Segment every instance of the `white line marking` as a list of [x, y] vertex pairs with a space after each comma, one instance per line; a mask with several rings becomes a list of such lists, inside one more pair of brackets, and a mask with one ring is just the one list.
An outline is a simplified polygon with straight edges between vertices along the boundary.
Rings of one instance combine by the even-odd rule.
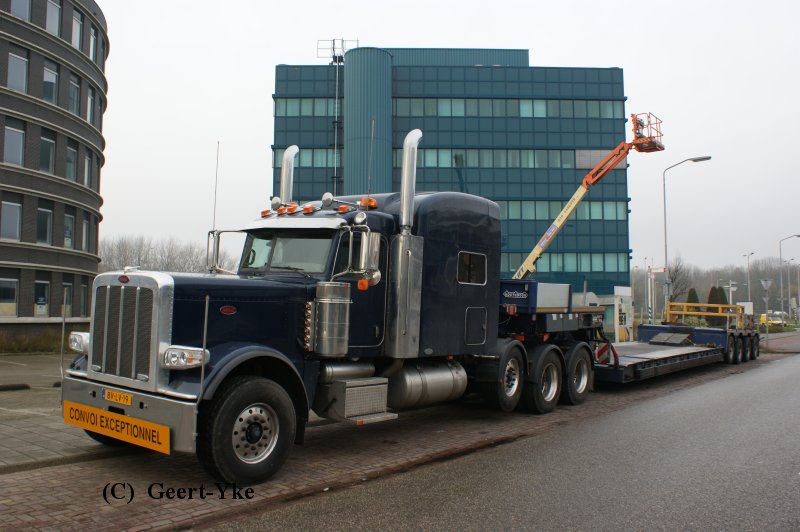
[[0, 406], [0, 410], [8, 412], [17, 413], [32, 414], [44, 416], [49, 416], [53, 414], [50, 414], [39, 412], [29, 410], [17, 409], [9, 409], [1, 407]]
[[21, 366], [28, 366], [25, 364], [16, 362], [12, 362], [3, 360], [0, 360], [0, 363], [4, 363]]

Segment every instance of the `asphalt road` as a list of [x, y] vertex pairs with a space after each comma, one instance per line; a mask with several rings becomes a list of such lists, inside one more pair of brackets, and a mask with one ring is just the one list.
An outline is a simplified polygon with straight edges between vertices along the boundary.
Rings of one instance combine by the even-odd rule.
[[800, 357], [787, 357], [751, 371], [680, 390], [660, 399], [651, 400], [515, 442], [340, 491], [330, 491], [325, 494], [217, 526], [217, 530], [423, 530], [543, 529], [600, 530], [636, 529], [800, 530]]

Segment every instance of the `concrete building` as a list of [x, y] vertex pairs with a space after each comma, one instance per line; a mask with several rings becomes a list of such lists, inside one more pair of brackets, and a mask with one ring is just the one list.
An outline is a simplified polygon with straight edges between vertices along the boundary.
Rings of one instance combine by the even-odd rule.
[[62, 317], [72, 326], [87, 326], [90, 309], [91, 285], [98, 266], [98, 225], [101, 218], [100, 174], [103, 163], [102, 117], [106, 106], [107, 81], [104, 74], [105, 62], [109, 49], [106, 22], [102, 12], [93, 0], [0, 0], [0, 142], [4, 150], [0, 169], [0, 329], [5, 333], [59, 330]]
[[[455, 190], [485, 196], [499, 203], [503, 219], [502, 272], [509, 278], [554, 219], [587, 172], [626, 137], [622, 70], [618, 68], [572, 68], [530, 67], [527, 50], [354, 48], [340, 55], [334, 52], [332, 64], [315, 66], [278, 65], [276, 69], [274, 140], [274, 191], [278, 190], [282, 149], [295, 143], [301, 148], [295, 172], [295, 200], [318, 199], [324, 191], [349, 194], [398, 190], [402, 141], [408, 131], [417, 127], [423, 131], [418, 164], [418, 191]], [[603, 294], [614, 293], [613, 286], [629, 284], [629, 252], [627, 173], [624, 163], [593, 190], [538, 264], [537, 280], [570, 283], [581, 292], [586, 281], [590, 290]]]

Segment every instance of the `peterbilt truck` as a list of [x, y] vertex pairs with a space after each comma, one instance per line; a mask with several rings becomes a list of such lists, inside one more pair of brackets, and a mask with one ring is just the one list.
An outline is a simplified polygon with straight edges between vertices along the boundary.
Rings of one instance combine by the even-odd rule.
[[[330, 194], [301, 206], [291, 200], [295, 146], [284, 151], [279, 195], [254, 223], [241, 230], [246, 237], [237, 271], [228, 273], [219, 267], [220, 230], [209, 233], [209, 271], [205, 274], [152, 272], [134, 268], [98, 275], [94, 281], [90, 332], [70, 334], [69, 346], [79, 353], [62, 379], [63, 419], [106, 445], [133, 444], [164, 453], [195, 453], [213, 477], [243, 484], [262, 482], [280, 469], [293, 445], [302, 443], [310, 414], [356, 426], [393, 420], [405, 410], [457, 399], [474, 391], [499, 410], [510, 412], [518, 408], [544, 415], [559, 403], [578, 404], [585, 400], [597, 375], [646, 377], [697, 363], [682, 352], [625, 362], [601, 333], [604, 308], [588, 303], [592, 298], [572, 294], [571, 286], [522, 279], [500, 280], [500, 212], [496, 202], [459, 192], [415, 193], [415, 168], [421, 132], [415, 129], [405, 138], [400, 192], [336, 198]], [[710, 362], [722, 358], [722, 347], [691, 350]]]

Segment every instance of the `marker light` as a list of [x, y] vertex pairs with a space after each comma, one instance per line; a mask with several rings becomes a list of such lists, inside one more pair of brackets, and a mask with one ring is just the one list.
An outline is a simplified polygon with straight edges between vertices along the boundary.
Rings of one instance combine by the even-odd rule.
[[264, 218], [268, 217], [271, 213], [271, 209], [267, 209], [262, 211], [261, 212], [261, 217]]
[[378, 207], [377, 201], [374, 198], [365, 196], [365, 197], [360, 198], [360, 207], [365, 208], [374, 209]]
[[337, 209], [338, 212], [341, 213], [345, 213], [350, 211], [351, 209], [352, 208], [348, 205], [340, 205]]
[[208, 359], [208, 351], [203, 352], [203, 350], [198, 348], [185, 347], [181, 346], [170, 346], [163, 354], [160, 358], [160, 364], [162, 368], [176, 370], [188, 369], [202, 366]]
[[277, 209], [277, 213], [278, 215], [282, 215], [286, 213], [287, 208], [284, 206]]
[[287, 214], [295, 214], [299, 212], [299, 206], [296, 204], [289, 204], [286, 209]]
[[318, 210], [321, 210], [316, 206], [312, 204], [307, 204], [303, 206], [302, 211], [305, 214], [312, 214]]

